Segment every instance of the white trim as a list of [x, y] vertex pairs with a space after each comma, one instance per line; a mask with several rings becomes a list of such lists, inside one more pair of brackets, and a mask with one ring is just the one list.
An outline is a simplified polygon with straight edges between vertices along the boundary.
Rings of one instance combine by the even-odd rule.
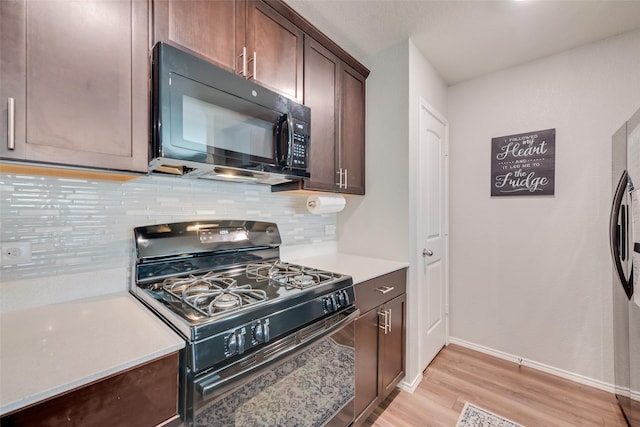
[[412, 381], [408, 382], [406, 377], [399, 383], [397, 387], [404, 391], [411, 393], [413, 393], [417, 388], [419, 386], [423, 379], [423, 374], [421, 373], [415, 377]]
[[[414, 150], [411, 155], [413, 161], [409, 164], [413, 166], [415, 172], [411, 177], [412, 182], [418, 182], [420, 174], [420, 136], [422, 120], [421, 115], [423, 110], [442, 124], [444, 128], [445, 145], [444, 150], [444, 169], [442, 173], [445, 188], [444, 203], [445, 207], [444, 242], [444, 279], [445, 283], [444, 296], [445, 301], [444, 326], [445, 345], [449, 343], [450, 325], [450, 318], [449, 314], [450, 306], [450, 269], [449, 265], [450, 259], [449, 216], [450, 211], [449, 202], [449, 187], [450, 183], [449, 170], [449, 136], [450, 126], [448, 120], [437, 109], [421, 96], [419, 94], [417, 109], [417, 132]], [[418, 283], [417, 271], [422, 259], [418, 254], [420, 249], [420, 237], [422, 233], [422, 223], [418, 219], [419, 210], [422, 205], [422, 193], [420, 184], [416, 184], [411, 190], [413, 195], [411, 199], [417, 202], [411, 208], [414, 222], [411, 228], [412, 236], [411, 240], [412, 253], [411, 260], [413, 268], [410, 274], [411, 283]], [[430, 362], [423, 366], [422, 355], [423, 346], [421, 333], [417, 332], [415, 336], [418, 340], [417, 353], [417, 361], [420, 372], [424, 371]]]
[[450, 343], [458, 345], [486, 354], [524, 366], [528, 367], [557, 376], [563, 378], [608, 392], [615, 393], [615, 389], [614, 385], [597, 380], [578, 374], [574, 373], [531, 360], [521, 358], [511, 354], [459, 339], [454, 337], [449, 338]]
[[[449, 123], [446, 117], [442, 114], [431, 104], [421, 96], [419, 96], [419, 109], [424, 108], [438, 120], [445, 125], [448, 129]], [[448, 147], [448, 140], [447, 140], [446, 147]], [[448, 148], [446, 154], [449, 155]], [[447, 137], [448, 139], [448, 131], [447, 133]]]

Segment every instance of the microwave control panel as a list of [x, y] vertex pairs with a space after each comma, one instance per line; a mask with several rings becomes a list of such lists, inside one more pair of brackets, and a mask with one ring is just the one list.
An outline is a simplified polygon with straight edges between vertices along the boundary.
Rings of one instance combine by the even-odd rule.
[[290, 142], [288, 161], [288, 165], [294, 169], [306, 170], [308, 168], [309, 142], [309, 124], [294, 117], [291, 123], [293, 126], [293, 138]]
[[294, 168], [303, 169], [307, 169], [307, 161], [308, 155], [307, 151], [308, 143], [308, 136], [303, 134], [298, 133], [294, 133], [293, 138], [291, 149], [291, 161], [290, 165]]

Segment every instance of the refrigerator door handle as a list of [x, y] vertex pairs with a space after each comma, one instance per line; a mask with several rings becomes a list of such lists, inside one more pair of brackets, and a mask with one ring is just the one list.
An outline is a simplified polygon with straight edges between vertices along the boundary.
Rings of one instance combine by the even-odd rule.
[[[611, 253], [617, 275], [628, 299], [631, 299], [633, 292], [633, 271], [627, 281], [621, 258], [626, 259], [626, 255], [628, 238], [628, 227], [626, 223], [628, 220], [628, 215], [623, 215], [623, 221], [622, 226], [618, 226], [618, 220], [620, 216], [622, 205], [622, 201], [626, 190], [628, 177], [626, 169], [622, 175], [617, 186], [614, 196], [610, 219], [610, 245]], [[621, 251], [621, 245], [625, 246]]]

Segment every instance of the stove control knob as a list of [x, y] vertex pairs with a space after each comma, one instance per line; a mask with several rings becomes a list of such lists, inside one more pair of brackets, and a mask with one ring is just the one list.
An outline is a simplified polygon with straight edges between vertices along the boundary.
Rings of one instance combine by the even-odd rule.
[[337, 310], [337, 306], [336, 301], [334, 295], [330, 295], [330, 296], [323, 299], [323, 307], [325, 312], [329, 313]]
[[227, 339], [227, 348], [229, 356], [237, 354], [240, 354], [244, 353], [244, 333], [240, 331], [236, 331], [229, 335]]
[[336, 295], [338, 304], [343, 307], [347, 306], [349, 303], [349, 298], [347, 292], [343, 290], [344, 291], [339, 291]]
[[269, 325], [267, 320], [263, 322], [259, 322], [255, 325], [254, 330], [254, 338], [256, 342], [260, 343], [269, 341]]

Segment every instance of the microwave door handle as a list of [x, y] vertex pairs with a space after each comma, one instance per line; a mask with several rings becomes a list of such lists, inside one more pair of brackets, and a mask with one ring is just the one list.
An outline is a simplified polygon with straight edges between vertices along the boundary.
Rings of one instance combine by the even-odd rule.
[[[619, 221], [623, 198], [626, 190], [628, 174], [625, 170], [620, 179], [615, 192], [610, 217], [610, 248], [616, 274], [628, 298], [631, 298], [633, 285], [632, 276], [627, 280], [621, 259], [621, 243], [627, 242], [627, 236], [623, 236], [629, 231], [625, 223], [621, 228]], [[626, 215], [624, 215], [627, 221]]]
[[293, 166], [293, 155], [294, 133], [294, 127], [293, 120], [291, 112], [288, 112], [287, 115], [288, 137], [288, 141], [285, 147], [287, 148], [287, 156], [285, 164], [288, 166]]
[[276, 125], [275, 140], [275, 160], [276, 166], [282, 166], [285, 162], [285, 145], [283, 136], [284, 134], [283, 129], [284, 123], [288, 120], [284, 114], [279, 117]]

